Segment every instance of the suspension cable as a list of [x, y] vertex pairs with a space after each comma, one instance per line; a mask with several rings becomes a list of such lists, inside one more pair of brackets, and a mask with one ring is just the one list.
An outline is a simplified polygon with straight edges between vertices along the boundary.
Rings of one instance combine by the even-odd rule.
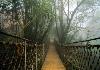
[[30, 42], [34, 42], [33, 41], [28, 39], [19, 37], [14, 35], [9, 34], [5, 32], [0, 31], [0, 34], [12, 37], [17, 38], [23, 40]]
[[73, 42], [72, 43], [68, 43], [68, 44], [72, 44], [76, 43], [85, 42], [96, 40], [100, 39], [100, 37], [96, 37], [98, 38], [93, 38], [86, 40]]

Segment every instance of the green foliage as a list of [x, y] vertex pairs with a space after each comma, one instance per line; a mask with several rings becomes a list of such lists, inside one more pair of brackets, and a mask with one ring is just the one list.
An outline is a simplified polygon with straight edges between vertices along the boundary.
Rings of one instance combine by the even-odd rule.
[[[12, 23], [13, 26], [10, 27], [13, 27], [13, 29], [10, 30], [17, 30], [16, 33], [16, 35], [20, 35], [19, 34], [24, 33], [23, 35], [25, 36], [23, 37], [30, 39], [35, 41], [33, 42], [37, 42], [42, 43], [47, 36], [52, 25], [54, 20], [53, 8], [52, 1], [50, 0], [40, 0], [42, 1], [36, 0], [7, 0], [0, 2], [0, 11], [1, 11], [0, 13], [3, 14], [8, 14], [6, 15], [12, 17], [10, 18], [9, 18], [11, 23]], [[14, 27], [15, 26], [14, 24], [16, 24], [16, 27], [20, 27], [22, 28], [18, 31], [19, 30], [14, 28]]]
[[35, 40], [33, 41], [37, 41], [42, 42], [43, 41], [45, 36], [46, 36], [49, 31], [49, 30], [52, 25], [51, 24], [53, 20], [51, 19], [53, 19], [53, 15], [51, 14], [53, 14], [51, 2], [50, 0], [44, 0], [40, 1], [34, 0], [35, 1], [31, 0], [28, 0], [30, 1], [25, 0], [24, 2], [25, 8], [26, 9], [25, 12], [26, 12], [25, 15], [26, 15], [25, 20], [26, 20], [25, 24], [29, 24], [29, 26], [27, 26], [24, 30], [26, 39], [27, 38], [29, 38]]

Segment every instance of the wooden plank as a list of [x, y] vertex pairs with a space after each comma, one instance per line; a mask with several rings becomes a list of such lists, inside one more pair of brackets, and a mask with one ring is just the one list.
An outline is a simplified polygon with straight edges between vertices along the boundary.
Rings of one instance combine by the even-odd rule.
[[52, 43], [49, 47], [49, 51], [48, 52], [44, 63], [41, 70], [66, 70], [63, 64], [60, 59], [58, 54], [57, 53], [54, 45]]

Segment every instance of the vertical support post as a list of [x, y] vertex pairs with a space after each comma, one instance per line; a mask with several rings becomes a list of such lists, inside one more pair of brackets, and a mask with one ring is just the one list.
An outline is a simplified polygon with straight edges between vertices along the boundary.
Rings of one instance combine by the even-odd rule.
[[43, 44], [43, 62], [44, 60], [44, 56], [45, 52], [44, 43]]
[[33, 70], [33, 64], [32, 66], [32, 70]]
[[26, 70], [26, 40], [25, 43], [25, 50], [24, 48], [25, 52], [25, 70]]
[[36, 48], [36, 70], [39, 70], [37, 69], [38, 65], [38, 61], [37, 50], [37, 43], [35, 44]]

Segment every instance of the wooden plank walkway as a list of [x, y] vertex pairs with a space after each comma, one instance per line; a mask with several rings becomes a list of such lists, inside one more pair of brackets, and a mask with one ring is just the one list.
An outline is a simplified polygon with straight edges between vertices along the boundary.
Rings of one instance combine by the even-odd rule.
[[57, 53], [54, 45], [52, 44], [50, 44], [48, 52], [44, 63], [41, 70], [66, 70], [63, 64], [60, 59], [58, 54]]

